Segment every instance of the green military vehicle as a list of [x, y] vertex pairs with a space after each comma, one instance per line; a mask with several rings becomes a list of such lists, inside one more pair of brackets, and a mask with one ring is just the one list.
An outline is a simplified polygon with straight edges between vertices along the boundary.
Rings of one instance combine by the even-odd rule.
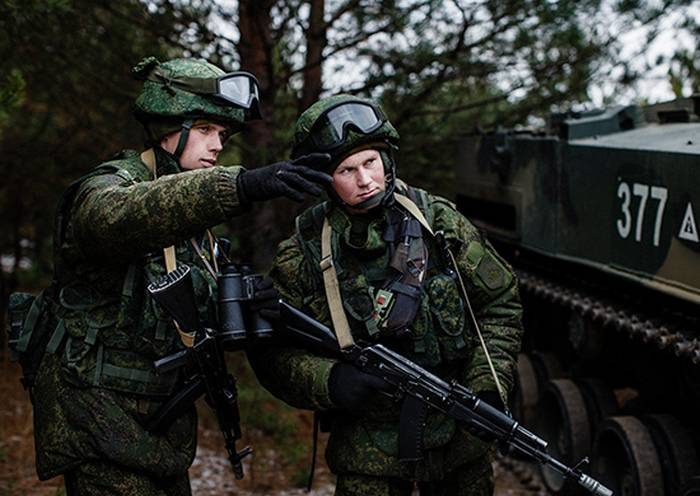
[[[700, 470], [697, 457], [700, 435], [700, 95], [649, 107], [623, 106], [593, 112], [552, 115], [546, 131], [519, 130], [501, 131], [467, 137], [459, 141], [457, 207], [483, 230], [515, 267], [520, 279], [526, 334], [518, 365], [518, 388], [514, 398], [515, 411], [522, 422], [550, 441], [550, 451], [572, 464], [589, 454], [592, 475], [619, 495], [700, 495]], [[542, 479], [552, 493], [576, 494], [561, 478], [545, 469]]]

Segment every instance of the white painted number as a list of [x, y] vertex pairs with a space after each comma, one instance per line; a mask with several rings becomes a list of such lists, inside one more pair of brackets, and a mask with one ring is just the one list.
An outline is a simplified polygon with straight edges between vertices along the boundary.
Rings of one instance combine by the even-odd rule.
[[663, 187], [653, 186], [651, 188], [651, 197], [659, 202], [658, 204], [656, 217], [654, 227], [654, 235], [653, 242], [654, 246], [659, 246], [661, 229], [663, 218], [663, 214], [668, 195], [667, 189]]
[[622, 201], [620, 206], [621, 210], [622, 218], [617, 220], [616, 224], [618, 232], [621, 238], [627, 239], [630, 234], [632, 225], [632, 214], [630, 208], [631, 198], [632, 194], [639, 198], [636, 220], [634, 240], [638, 242], [642, 241], [643, 233], [644, 219], [648, 198], [650, 197], [658, 202], [654, 225], [653, 238], [653, 246], [659, 246], [664, 211], [668, 196], [668, 192], [667, 188], [659, 186], [651, 186], [639, 183], [633, 183], [631, 191], [629, 184], [625, 182], [620, 182], [617, 191], [617, 195]]
[[622, 203], [621, 207], [624, 218], [623, 220], [617, 219], [617, 226], [618, 232], [623, 239], [627, 238], [630, 232], [631, 226], [631, 215], [629, 210], [630, 198], [630, 191], [628, 183], [621, 182], [617, 190], [618, 197], [622, 199]]
[[633, 185], [633, 191], [634, 195], [640, 197], [638, 208], [637, 219], [635, 234], [635, 240], [641, 243], [641, 235], [644, 216], [646, 203], [648, 197], [649, 191], [649, 186], [641, 184], [635, 183]]

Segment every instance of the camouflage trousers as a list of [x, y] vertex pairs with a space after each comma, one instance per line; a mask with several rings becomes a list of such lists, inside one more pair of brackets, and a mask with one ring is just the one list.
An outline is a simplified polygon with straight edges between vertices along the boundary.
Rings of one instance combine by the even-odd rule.
[[64, 475], [67, 496], [191, 496], [191, 490], [188, 476], [186, 472], [179, 476], [159, 479], [143, 474], [134, 472], [110, 463], [95, 461], [83, 463], [78, 467], [67, 472]]
[[421, 496], [493, 496], [494, 486], [493, 471], [489, 463], [476, 463], [462, 466], [451, 472], [444, 480], [425, 482], [416, 482], [395, 478], [355, 474], [338, 474], [335, 496], [411, 496], [416, 486]]

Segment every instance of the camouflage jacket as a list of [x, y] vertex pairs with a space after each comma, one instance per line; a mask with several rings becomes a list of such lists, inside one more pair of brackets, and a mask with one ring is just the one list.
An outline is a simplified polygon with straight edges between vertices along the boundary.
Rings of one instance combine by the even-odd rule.
[[85, 459], [105, 459], [161, 477], [184, 473], [194, 457], [196, 418], [193, 412], [175, 421], [165, 436], [148, 435], [141, 425], [180, 384], [179, 372], [155, 375], [153, 361], [183, 347], [173, 324], [146, 292], [146, 285], [164, 272], [163, 248], [175, 244], [178, 263], [190, 264], [200, 311], [204, 319], [215, 300], [215, 282], [191, 244], [200, 243], [209, 252], [202, 240], [203, 230], [242, 212], [236, 190], [236, 178], [241, 168], [215, 168], [182, 172], [171, 156], [159, 151], [157, 180], [136, 152], [125, 152], [117, 159], [103, 164], [73, 183], [62, 196], [56, 220], [54, 281], [50, 299], [56, 322], [33, 387], [37, 472], [42, 480], [63, 472]]
[[[360, 412], [336, 411], [328, 392], [328, 379], [335, 360], [314, 355], [303, 349], [283, 347], [249, 350], [249, 358], [261, 383], [281, 399], [296, 407], [331, 413], [331, 434], [326, 455], [330, 468], [337, 473], [350, 472], [399, 477], [415, 480], [435, 480], [459, 465], [483, 458], [489, 446], [472, 437], [450, 419], [438, 414], [429, 415], [423, 434], [424, 446], [428, 454], [423, 462], [400, 464], [397, 459], [399, 406], [381, 398]], [[327, 203], [302, 214], [297, 221], [297, 233], [280, 245], [270, 273], [282, 298], [330, 326], [331, 322], [319, 265], [320, 241], [320, 222], [311, 220], [327, 215], [333, 230], [333, 259], [337, 269], [343, 303], [355, 340], [376, 340], [369, 317], [373, 309], [373, 288], [385, 277], [389, 261], [388, 248], [381, 235], [388, 216], [385, 210], [367, 221], [366, 240], [362, 246], [353, 246], [352, 235], [354, 218], [337, 206]], [[508, 390], [511, 386], [522, 331], [521, 312], [516, 279], [511, 269], [467, 219], [457, 212], [454, 205], [445, 199], [413, 189], [408, 195], [424, 200], [418, 204], [434, 231], [443, 230], [463, 276], [472, 305], [501, 383]], [[429, 264], [417, 315], [411, 327], [411, 338], [389, 346], [444, 378], [455, 379], [476, 392], [497, 389], [454, 279], [446, 273], [447, 264], [430, 235], [424, 234], [429, 252]]]

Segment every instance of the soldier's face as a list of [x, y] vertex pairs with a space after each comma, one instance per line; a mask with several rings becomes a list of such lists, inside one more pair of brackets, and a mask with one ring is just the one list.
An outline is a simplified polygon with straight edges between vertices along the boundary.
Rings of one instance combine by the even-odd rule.
[[[218, 155], [222, 149], [227, 133], [227, 128], [218, 124], [208, 122], [193, 126], [190, 131], [186, 145], [180, 159], [180, 164], [183, 169], [190, 170], [212, 167], [215, 165]], [[161, 142], [161, 147], [172, 154], [175, 151], [180, 137], [180, 131], [165, 137]]]
[[341, 200], [349, 205], [356, 205], [385, 190], [385, 178], [383, 161], [377, 150], [370, 149], [360, 151], [349, 156], [340, 163], [333, 173], [333, 188]]

